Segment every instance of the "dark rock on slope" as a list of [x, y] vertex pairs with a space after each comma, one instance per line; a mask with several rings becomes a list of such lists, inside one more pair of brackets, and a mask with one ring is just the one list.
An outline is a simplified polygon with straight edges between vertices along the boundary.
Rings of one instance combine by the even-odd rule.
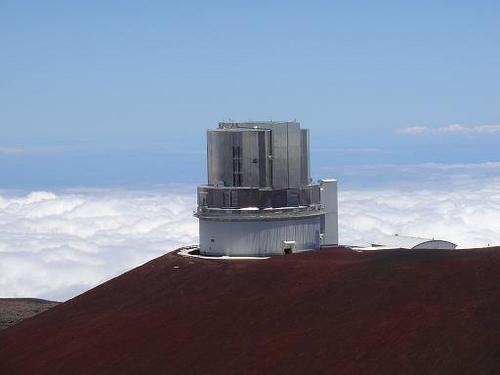
[[330, 249], [263, 260], [222, 261], [186, 258], [173, 253], [156, 259], [46, 312], [0, 332], [0, 373], [13, 374], [270, 374], [500, 374], [500, 248], [476, 250], [436, 251], [429, 250], [364, 252], [360, 253], [342, 249]]
[[58, 302], [49, 301], [40, 299], [30, 298], [0, 298], [0, 330], [4, 329], [21, 321], [47, 310], [52, 307], [56, 306]]

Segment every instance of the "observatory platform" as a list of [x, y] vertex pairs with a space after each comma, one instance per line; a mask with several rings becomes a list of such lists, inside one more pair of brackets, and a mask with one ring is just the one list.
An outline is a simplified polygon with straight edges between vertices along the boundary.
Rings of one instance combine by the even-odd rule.
[[225, 256], [264, 256], [286, 254], [308, 250], [317, 250], [322, 245], [338, 245], [337, 180], [323, 180], [313, 183], [310, 176], [309, 129], [300, 129], [300, 123], [295, 122], [219, 122], [219, 128], [207, 131], [207, 155], [208, 183], [198, 187], [198, 207], [195, 215], [199, 220], [200, 253], [204, 255]]

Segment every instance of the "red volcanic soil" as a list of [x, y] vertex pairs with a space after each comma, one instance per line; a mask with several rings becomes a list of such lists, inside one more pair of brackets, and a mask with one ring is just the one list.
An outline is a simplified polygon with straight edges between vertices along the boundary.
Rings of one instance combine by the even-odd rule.
[[500, 374], [500, 248], [489, 249], [448, 251], [432, 250], [357, 252], [341, 249], [329, 249], [263, 260], [222, 261], [188, 258], [173, 254], [160, 257], [47, 311], [0, 332], [0, 374], [13, 374], [322, 374]]

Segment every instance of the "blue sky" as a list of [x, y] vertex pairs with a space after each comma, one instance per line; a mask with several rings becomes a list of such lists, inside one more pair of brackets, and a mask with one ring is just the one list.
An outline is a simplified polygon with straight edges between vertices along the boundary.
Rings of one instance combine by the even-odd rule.
[[[324, 172], [356, 185], [352, 170], [363, 170], [368, 165], [405, 165], [428, 163], [481, 163], [497, 161], [500, 136], [500, 4], [496, 1], [370, 1], [319, 2], [279, 1], [231, 1], [69, 2], [1, 1], [0, 6], [0, 189], [31, 189], [76, 186], [150, 186], [175, 182], [199, 183], [204, 180], [205, 129], [216, 126], [219, 120], [276, 120], [297, 119], [312, 131], [312, 155], [315, 178]], [[422, 131], [400, 130], [424, 126]], [[458, 123], [462, 128], [447, 128]]]
[[365, 244], [380, 236], [394, 233], [449, 239], [465, 247], [499, 244], [500, 196], [500, 1], [490, 1], [141, 1], [44, 1], [0, 0], [0, 259], [0, 297], [39, 297], [64, 300], [135, 266], [180, 246], [197, 243], [197, 223], [193, 215], [196, 185], [205, 181], [205, 131], [223, 120], [298, 120], [311, 131], [312, 177], [339, 178], [340, 243]]

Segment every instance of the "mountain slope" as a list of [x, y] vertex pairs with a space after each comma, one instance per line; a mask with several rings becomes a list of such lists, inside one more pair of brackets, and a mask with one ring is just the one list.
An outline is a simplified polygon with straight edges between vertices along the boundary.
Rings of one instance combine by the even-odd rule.
[[188, 258], [172, 253], [145, 264], [46, 312], [0, 332], [0, 373], [19, 374], [51, 374], [58, 373], [87, 374], [190, 373], [195, 374], [248, 373], [423, 374], [492, 374], [500, 371], [500, 248], [448, 251], [437, 250], [358, 252], [332, 248], [319, 251], [262, 260], [223, 261]]

